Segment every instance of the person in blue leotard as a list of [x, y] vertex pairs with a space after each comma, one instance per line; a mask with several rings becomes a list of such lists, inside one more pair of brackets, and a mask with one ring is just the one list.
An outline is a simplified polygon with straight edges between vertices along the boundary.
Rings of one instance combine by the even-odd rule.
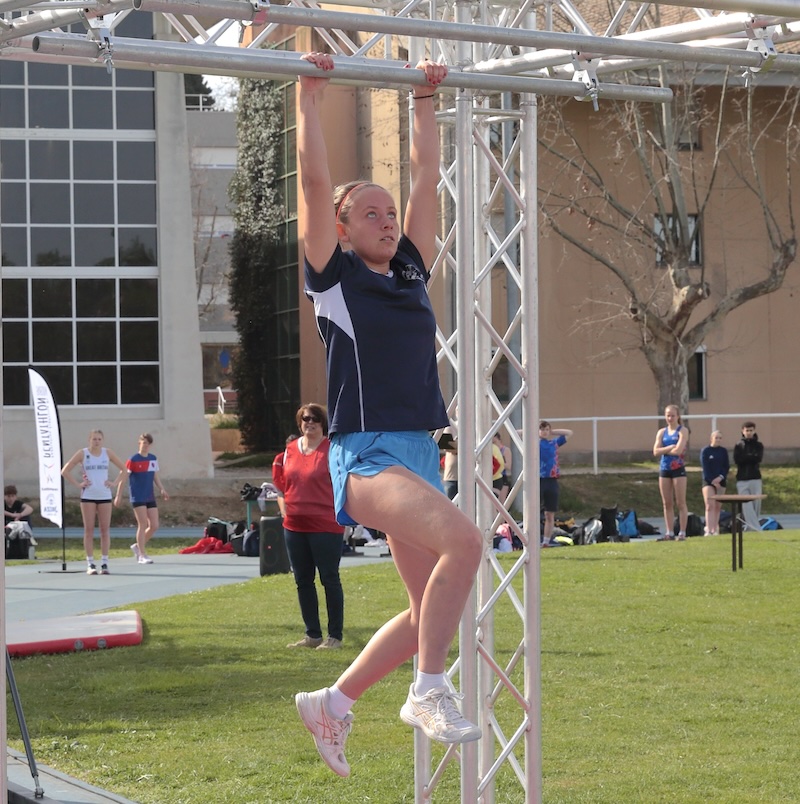
[[661, 540], [673, 540], [674, 516], [673, 496], [678, 509], [679, 525], [678, 540], [685, 540], [688, 511], [686, 500], [687, 479], [684, 459], [688, 441], [688, 432], [682, 423], [679, 410], [676, 405], [668, 405], [665, 410], [666, 427], [658, 429], [652, 453], [660, 459], [659, 472], [659, 487], [662, 499], [665, 525], [665, 534]]
[[334, 62], [330, 55], [310, 52], [302, 58], [319, 68], [319, 75], [301, 76], [298, 100], [298, 135], [306, 290], [314, 305], [318, 328], [326, 347], [331, 475], [337, 519], [346, 526], [355, 523], [387, 534], [395, 566], [408, 591], [409, 607], [381, 627], [332, 687], [295, 695], [297, 709], [326, 765], [341, 777], [351, 773], [343, 750], [354, 718], [349, 709], [369, 687], [418, 653], [418, 672], [399, 714], [402, 720], [442, 743], [462, 743], [480, 738], [480, 729], [461, 714], [445, 675], [446, 659], [484, 551], [481, 531], [444, 495], [439, 472], [439, 451], [429, 432], [449, 424], [438, 381], [435, 344], [436, 322], [427, 291], [430, 267], [436, 255], [437, 205], [440, 153], [433, 98], [448, 68], [427, 60], [417, 63], [426, 83], [413, 86], [413, 130], [409, 158], [411, 187], [401, 228], [400, 214], [389, 191], [369, 181], [357, 181], [333, 189], [319, 110]]

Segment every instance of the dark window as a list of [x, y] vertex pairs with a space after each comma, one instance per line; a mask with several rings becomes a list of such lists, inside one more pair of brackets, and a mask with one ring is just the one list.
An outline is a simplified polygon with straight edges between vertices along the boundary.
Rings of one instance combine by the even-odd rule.
[[81, 318], [112, 318], [116, 316], [115, 301], [115, 281], [111, 279], [77, 279], [76, 284], [76, 317]]
[[72, 94], [73, 114], [73, 127], [77, 129], [113, 129], [112, 96], [111, 91], [73, 90]]
[[67, 90], [44, 89], [43, 90], [29, 89], [28, 95], [29, 99], [29, 124], [31, 128], [56, 128], [65, 129], [69, 128], [69, 94]]
[[4, 405], [24, 406], [29, 404], [30, 399], [29, 392], [29, 383], [27, 369], [24, 367], [8, 366], [3, 369], [3, 399]]
[[65, 86], [68, 82], [68, 73], [66, 69], [60, 65], [41, 62], [28, 62], [28, 83], [32, 85], [47, 86]]
[[151, 322], [121, 321], [120, 326], [120, 338], [121, 360], [125, 362], [148, 361], [157, 361], [159, 353], [158, 344], [158, 322]]
[[28, 324], [25, 322], [13, 322], [5, 321], [3, 324], [3, 361], [8, 362], [25, 363], [29, 362], [28, 341]]
[[153, 318], [158, 317], [158, 285], [156, 279], [142, 280], [120, 279], [120, 317]]
[[37, 363], [48, 362], [56, 362], [61, 363], [72, 362], [73, 358], [72, 339], [72, 324], [68, 322], [35, 322], [33, 326], [33, 361]]
[[75, 184], [73, 187], [75, 207], [75, 222], [79, 224], [84, 223], [101, 223], [114, 224], [114, 189], [112, 184]]
[[33, 258], [33, 264], [37, 266], [58, 266], [62, 267], [71, 265], [71, 246], [70, 229], [66, 227], [57, 228], [53, 227], [31, 227], [31, 247]]
[[[656, 216], [654, 220], [654, 231], [656, 238], [656, 261], [658, 265], [664, 265], [665, 261], [664, 253], [663, 226], [660, 217]], [[692, 241], [689, 257], [689, 265], [702, 265], [702, 251], [701, 246], [702, 236], [702, 232], [697, 231], [697, 237]], [[688, 214], [689, 236], [693, 236], [697, 230], [698, 218], [696, 214]], [[674, 235], [677, 235], [677, 217], [671, 214], [668, 218], [668, 224], [673, 231]]]
[[117, 391], [116, 366], [78, 366], [77, 371], [78, 395], [77, 404], [83, 405], [117, 404]]
[[23, 89], [16, 89], [0, 88], [0, 109], [2, 109], [3, 120], [2, 121], [4, 127], [11, 128], [25, 128], [25, 94]]
[[704, 400], [707, 398], [706, 377], [706, 351], [702, 349], [696, 352], [689, 360], [687, 368], [690, 400]]
[[0, 63], [0, 83], [5, 84], [14, 84], [21, 85], [25, 83], [24, 72], [24, 62], [4, 59]]
[[156, 177], [155, 156], [155, 142], [117, 142], [118, 179], [122, 180], [155, 181]]
[[155, 129], [154, 104], [154, 93], [150, 91], [132, 91], [117, 94], [117, 128], [121, 130], [129, 129], [136, 130], [151, 130]]
[[117, 189], [118, 197], [119, 217], [117, 221], [121, 224], [156, 224], [156, 189], [155, 184], [134, 184], [130, 185], [120, 184]]
[[51, 224], [55, 223], [70, 224], [70, 185], [65, 184], [47, 183], [32, 183], [30, 185], [30, 206], [31, 210], [30, 223]]
[[30, 179], [70, 179], [69, 143], [65, 141], [41, 140], [30, 140]]
[[122, 404], [154, 404], [159, 402], [160, 397], [159, 370], [157, 366], [141, 366], [133, 365], [129, 366], [123, 365], [121, 369]]
[[4, 140], [0, 142], [0, 174], [3, 179], [26, 179], [26, 165], [25, 142], [21, 140]]
[[38, 371], [47, 379], [50, 385], [56, 404], [61, 406], [74, 404], [73, 379], [73, 370], [71, 366], [45, 366], [36, 366]]
[[32, 279], [31, 295], [32, 297], [31, 318], [66, 318], [72, 316], [71, 281], [67, 279]]
[[73, 85], [78, 86], [88, 86], [111, 87], [112, 83], [112, 76], [105, 70], [94, 67], [72, 66], [71, 68]]
[[113, 180], [114, 176], [113, 163], [113, 142], [91, 142], [75, 141], [73, 145], [74, 177], [77, 180]]
[[157, 266], [156, 229], [152, 228], [122, 228], [118, 230], [119, 243], [118, 247], [119, 253], [119, 266]]
[[116, 322], [78, 322], [76, 325], [77, 357], [78, 362], [115, 362], [117, 358], [116, 337]]
[[3, 223], [27, 223], [27, 202], [26, 185], [22, 183], [15, 183], [3, 182], [0, 191], [0, 209]]
[[2, 247], [2, 266], [24, 266], [28, 264], [27, 238], [27, 229], [20, 227], [3, 227], [0, 230], [0, 240]]
[[28, 284], [26, 279], [2, 279], [2, 317], [4, 321], [8, 319], [16, 318], [27, 319], [29, 316], [28, 293]]
[[75, 265], [79, 267], [86, 266], [114, 266], [116, 262], [116, 242], [113, 228], [103, 227], [99, 228], [75, 228]]

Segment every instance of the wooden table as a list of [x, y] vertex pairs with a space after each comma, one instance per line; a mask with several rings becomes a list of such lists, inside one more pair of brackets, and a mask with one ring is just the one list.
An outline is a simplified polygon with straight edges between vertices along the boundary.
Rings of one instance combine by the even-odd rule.
[[743, 568], [743, 547], [742, 508], [744, 503], [765, 499], [766, 495], [762, 494], [718, 494], [713, 498], [720, 503], [730, 502], [731, 506], [731, 512], [732, 516], [731, 525], [732, 547], [732, 571], [737, 571], [737, 543], [738, 545], [738, 568]]

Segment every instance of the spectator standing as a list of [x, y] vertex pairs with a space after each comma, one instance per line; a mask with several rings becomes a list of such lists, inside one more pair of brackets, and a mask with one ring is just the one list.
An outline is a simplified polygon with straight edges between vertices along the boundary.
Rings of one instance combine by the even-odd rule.
[[542, 544], [549, 545], [554, 526], [555, 514], [558, 510], [559, 498], [559, 484], [558, 480], [560, 476], [559, 455], [559, 448], [564, 445], [573, 434], [571, 429], [553, 429], [549, 421], [541, 420], [539, 427], [540, 476], [540, 505], [544, 511], [544, 522], [542, 538]]
[[683, 426], [678, 407], [674, 405], [667, 405], [664, 414], [666, 426], [658, 430], [653, 449], [653, 455], [659, 458], [659, 488], [662, 498], [665, 527], [665, 534], [660, 540], [674, 540], [674, 506], [678, 507], [679, 527], [677, 539], [682, 541], [686, 539], [686, 529], [688, 518], [688, 509], [686, 501], [686, 493], [687, 479], [684, 459], [688, 441], [688, 430]]
[[[344, 597], [339, 571], [342, 553], [344, 528], [336, 522], [328, 461], [330, 445], [326, 412], [321, 405], [310, 403], [300, 407], [295, 416], [301, 436], [287, 443], [285, 450], [276, 457], [273, 463], [273, 482], [280, 492], [279, 506], [284, 516], [284, 537], [296, 584], [301, 614], [305, 627], [305, 637], [286, 646], [336, 650], [343, 645]], [[324, 640], [321, 628], [317, 590], [315, 581], [317, 572], [325, 592], [327, 615], [327, 636]]]
[[724, 493], [730, 466], [729, 456], [726, 448], [722, 446], [722, 433], [716, 429], [710, 436], [710, 443], [701, 450], [700, 459], [703, 481], [703, 486], [702, 490], [705, 503], [705, 521], [704, 535], [717, 535], [719, 531], [719, 520], [721, 505], [716, 499], [716, 495]]
[[320, 69], [319, 76], [301, 76], [298, 100], [298, 152], [302, 178], [301, 219], [305, 222], [304, 233], [306, 291], [314, 303], [317, 323], [327, 351], [328, 407], [331, 438], [330, 461], [337, 521], [346, 525], [357, 523], [386, 534], [396, 568], [408, 591], [409, 607], [380, 628], [331, 688], [296, 694], [296, 707], [324, 762], [341, 777], [350, 775], [343, 748], [354, 721], [350, 708], [367, 689], [418, 653], [418, 671], [400, 712], [401, 719], [433, 739], [450, 744], [479, 739], [481, 729], [461, 715], [445, 674], [446, 659], [484, 551], [481, 531], [442, 492], [438, 447], [429, 432], [449, 425], [439, 385], [435, 349], [435, 318], [427, 291], [428, 268], [435, 259], [440, 152], [433, 97], [448, 68], [427, 60], [417, 63], [426, 83], [413, 86], [414, 114], [409, 159], [411, 185], [402, 226], [396, 204], [386, 189], [368, 181], [352, 182], [333, 190], [320, 115], [323, 94], [335, 62], [329, 54], [311, 53], [301, 57]]
[[513, 459], [511, 449], [503, 443], [499, 433], [493, 436], [493, 443], [499, 450], [501, 454], [503, 465], [499, 490], [498, 495], [500, 502], [504, 502], [508, 496], [512, 483], [511, 479], [512, 463]]
[[[61, 475], [80, 491], [80, 505], [84, 530], [83, 540], [87, 564], [87, 575], [97, 575], [98, 571], [94, 557], [94, 529], [96, 520], [100, 533], [101, 560], [99, 574], [109, 575], [110, 529], [112, 510], [112, 489], [120, 484], [125, 477], [126, 466], [114, 452], [104, 446], [104, 433], [100, 430], [92, 430], [89, 434], [89, 446], [78, 450], [62, 468]], [[112, 482], [109, 478], [109, 471], [112, 464], [120, 470], [116, 480]], [[79, 482], [74, 476], [74, 468], [81, 466], [81, 477]]]
[[[139, 451], [126, 462], [130, 491], [130, 499], [137, 525], [136, 540], [130, 547], [139, 564], [153, 564], [152, 560], [147, 553], [147, 544], [159, 528], [159, 516], [155, 493], [155, 488], [159, 489], [162, 498], [165, 502], [170, 498], [161, 481], [159, 474], [159, 465], [157, 457], [148, 451], [153, 442], [153, 435], [144, 432], [138, 439]], [[114, 501], [115, 506], [120, 506], [122, 490], [125, 484], [120, 482]]]
[[[762, 495], [762, 476], [760, 470], [760, 465], [763, 459], [764, 450], [756, 432], [756, 424], [752, 421], [745, 421], [741, 429], [742, 437], [734, 448], [733, 458], [737, 468], [736, 478], [738, 494]], [[744, 530], [761, 531], [760, 519], [761, 505], [760, 499], [743, 504], [742, 509], [744, 520]]]
[[453, 500], [458, 495], [458, 455], [457, 451], [458, 429], [458, 424], [455, 419], [451, 419], [449, 426], [444, 428], [443, 434], [450, 436], [449, 446], [444, 449], [443, 460], [443, 473], [442, 478], [445, 493], [449, 499]]

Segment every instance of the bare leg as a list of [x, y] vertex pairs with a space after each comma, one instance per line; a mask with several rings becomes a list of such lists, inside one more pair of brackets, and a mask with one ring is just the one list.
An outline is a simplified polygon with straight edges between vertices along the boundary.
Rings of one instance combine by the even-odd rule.
[[145, 534], [149, 524], [148, 515], [148, 509], [144, 506], [136, 506], [133, 509], [137, 525], [136, 538], [136, 543], [139, 549], [141, 555], [146, 555], [146, 548], [145, 550], [146, 541]]
[[554, 526], [555, 512], [545, 511], [545, 515], [543, 531], [543, 543], [550, 545], [549, 544]]
[[392, 619], [376, 633], [362, 652], [340, 678], [336, 685], [349, 697], [356, 699], [373, 683], [395, 668], [419, 650], [419, 671], [432, 674], [444, 672], [448, 652], [458, 627], [483, 551], [482, 535], [475, 525], [440, 492], [403, 467], [392, 467], [373, 477], [350, 475], [347, 488], [347, 511], [354, 520], [389, 534], [397, 568], [407, 588], [411, 607]]
[[140, 545], [141, 552], [146, 552], [145, 548], [147, 543], [152, 539], [159, 527], [159, 514], [157, 508], [147, 508], [147, 526], [144, 533], [144, 545]]
[[686, 499], [687, 477], [681, 477], [673, 478], [672, 481], [676, 504], [678, 509], [679, 521], [679, 531], [685, 535], [688, 518], [688, 509]]
[[705, 505], [705, 513], [706, 521], [705, 530], [706, 534], [715, 533], [718, 529], [719, 505], [715, 499], [716, 494], [714, 486], [705, 485], [702, 489]]
[[86, 556], [89, 557], [93, 556], [93, 539], [95, 520], [99, 507], [96, 503], [81, 501], [80, 506], [84, 528], [83, 543]]
[[672, 480], [668, 478], [659, 477], [659, 488], [662, 499], [663, 511], [665, 526], [665, 536], [669, 536], [673, 534], [674, 513], [673, 500]]
[[110, 549], [110, 526], [112, 511], [112, 506], [109, 502], [108, 504], [97, 505], [97, 516], [100, 533], [100, 538], [101, 554], [108, 557]]

